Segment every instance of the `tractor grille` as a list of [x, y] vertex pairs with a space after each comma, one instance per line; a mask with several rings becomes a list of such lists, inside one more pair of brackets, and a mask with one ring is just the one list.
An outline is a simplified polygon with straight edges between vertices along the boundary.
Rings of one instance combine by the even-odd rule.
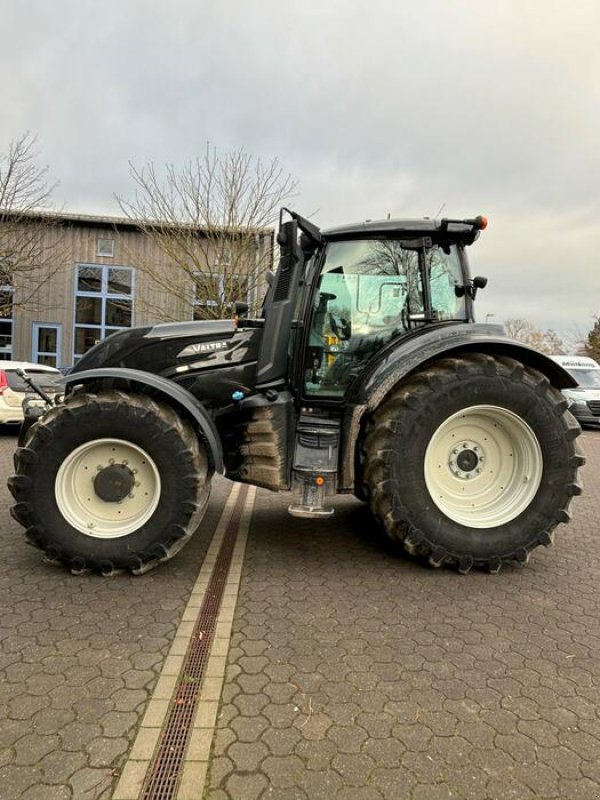
[[289, 293], [290, 281], [292, 273], [291, 268], [284, 271], [282, 268], [278, 278], [274, 296], [274, 301], [279, 301], [287, 299]]
[[588, 401], [588, 406], [591, 412], [594, 416], [600, 416], [600, 401]]

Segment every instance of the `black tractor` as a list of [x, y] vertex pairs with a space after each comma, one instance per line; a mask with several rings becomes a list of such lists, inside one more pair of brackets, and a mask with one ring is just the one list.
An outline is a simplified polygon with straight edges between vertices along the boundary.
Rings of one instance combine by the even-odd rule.
[[570, 499], [581, 492], [576, 473], [584, 461], [575, 440], [581, 431], [560, 391], [575, 382], [555, 361], [506, 337], [501, 326], [474, 323], [474, 299], [487, 280], [470, 274], [466, 251], [487, 224], [485, 218], [370, 221], [323, 231], [294, 212], [283, 210], [279, 229], [280, 263], [268, 289], [260, 319], [245, 318], [247, 307], [237, 303], [235, 319], [164, 324], [115, 333], [93, 347], [66, 378], [64, 398], [46, 411], [29, 407], [15, 458], [16, 473], [8, 482], [16, 503], [11, 510], [30, 542], [78, 573], [92, 569], [106, 574], [125, 569], [140, 574], [177, 553], [197, 529], [207, 507], [212, 473], [275, 491], [296, 490], [290, 514], [311, 518], [330, 517], [332, 495], [350, 493], [367, 502], [388, 537], [435, 566], [454, 565], [462, 574], [477, 566], [496, 573], [504, 562], [526, 562], [535, 546], [551, 544], [554, 527], [569, 520]]

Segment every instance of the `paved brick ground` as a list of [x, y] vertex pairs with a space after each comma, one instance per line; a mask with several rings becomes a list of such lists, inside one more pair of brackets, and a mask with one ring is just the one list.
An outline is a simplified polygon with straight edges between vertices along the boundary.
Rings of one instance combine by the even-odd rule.
[[[539, 550], [525, 569], [509, 568], [498, 576], [434, 571], [385, 551], [361, 503], [340, 499], [336, 518], [319, 526], [286, 516], [287, 498], [260, 492], [249, 541], [206, 797], [212, 800], [264, 798], [368, 800], [374, 798], [487, 800], [556, 798], [595, 800], [600, 797], [600, 721], [598, 711], [600, 664], [600, 540], [596, 534], [600, 508], [600, 433], [586, 433], [586, 493], [576, 506], [576, 522], [560, 529], [554, 550]], [[108, 800], [178, 623], [221, 506], [227, 484], [217, 484], [207, 527], [178, 558], [142, 579], [78, 577], [40, 563], [39, 553], [25, 544], [19, 528], [7, 515], [8, 496], [1, 478], [0, 493], [5, 545], [0, 570], [0, 798]], [[0, 475], [7, 473], [14, 438], [0, 437]]]
[[179, 557], [140, 579], [125, 574], [107, 579], [96, 576], [75, 577], [62, 568], [42, 564], [40, 551], [26, 544], [21, 529], [8, 515], [9, 494], [5, 487], [6, 476], [11, 473], [15, 436], [4, 432], [0, 434], [0, 503], [3, 543], [0, 565], [0, 799], [5, 800], [64, 800], [94, 800], [109, 798], [115, 777], [126, 756], [184, 608], [217, 520], [227, 484], [222, 480], [215, 487], [206, 525]]
[[210, 777], [209, 800], [268, 798], [286, 800], [363, 800], [530, 799], [598, 800], [600, 796], [600, 720], [598, 710], [600, 678], [600, 537], [597, 530], [600, 513], [600, 432], [583, 435], [589, 461], [585, 475], [587, 492], [576, 506], [574, 524], [560, 528], [554, 549], [537, 551], [527, 568], [507, 568], [498, 576], [434, 571], [384, 551], [361, 504], [341, 499], [334, 521], [319, 524], [289, 519], [285, 511], [289, 498], [260, 493], [250, 533]]

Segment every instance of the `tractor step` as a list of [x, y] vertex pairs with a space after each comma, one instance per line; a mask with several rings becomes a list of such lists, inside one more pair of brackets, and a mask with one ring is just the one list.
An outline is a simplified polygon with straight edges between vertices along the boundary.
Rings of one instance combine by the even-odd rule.
[[301, 482], [302, 488], [301, 495], [297, 503], [290, 504], [288, 511], [290, 515], [302, 518], [329, 518], [335, 513], [332, 507], [325, 505], [328, 480], [322, 474], [312, 475], [304, 475], [300, 476], [296, 474], [297, 482]]
[[336, 493], [336, 484], [338, 453], [340, 434], [340, 424], [338, 420], [302, 414], [300, 418], [296, 436], [296, 443], [293, 470], [293, 482], [300, 495], [297, 501], [289, 506], [288, 511], [292, 516], [304, 518], [327, 518], [333, 516], [334, 510], [327, 502], [328, 498]]

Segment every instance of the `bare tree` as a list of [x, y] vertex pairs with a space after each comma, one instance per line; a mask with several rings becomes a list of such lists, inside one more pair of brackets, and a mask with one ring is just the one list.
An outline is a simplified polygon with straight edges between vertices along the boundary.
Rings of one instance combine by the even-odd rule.
[[[161, 294], [174, 292], [180, 297], [179, 312], [199, 318], [220, 318], [231, 314], [231, 303], [236, 300], [249, 301], [254, 310], [260, 307], [266, 272], [272, 264], [273, 254], [272, 228], [279, 208], [294, 195], [297, 181], [284, 171], [276, 158], [267, 163], [253, 157], [242, 149], [222, 154], [208, 145], [203, 156], [179, 168], [171, 164], [160, 175], [152, 162], [140, 169], [130, 164], [130, 173], [135, 185], [135, 196], [131, 201], [117, 196], [122, 212], [148, 236], [161, 257], [159, 262], [139, 264]], [[159, 303], [154, 310], [159, 319], [172, 318], [172, 312]]]
[[47, 178], [48, 168], [38, 164], [37, 137], [28, 132], [12, 140], [6, 153], [0, 153], [0, 317], [9, 317], [14, 307], [27, 306], [34, 298], [39, 305], [46, 282], [65, 265], [64, 249], [58, 226], [58, 218], [48, 213], [53, 186], [48, 184]]
[[564, 343], [558, 334], [552, 329], [548, 329], [544, 330], [536, 327], [530, 321], [517, 318], [512, 318], [504, 321], [504, 326], [508, 335], [512, 338], [549, 355], [559, 355], [564, 354], [568, 351]]
[[592, 358], [597, 361], [600, 361], [600, 317], [595, 315], [594, 319], [595, 321], [593, 326], [584, 338], [581, 354]]
[[584, 332], [580, 324], [578, 323], [571, 323], [563, 338], [568, 353], [581, 356], [587, 355], [586, 349], [587, 345], [588, 333]]

